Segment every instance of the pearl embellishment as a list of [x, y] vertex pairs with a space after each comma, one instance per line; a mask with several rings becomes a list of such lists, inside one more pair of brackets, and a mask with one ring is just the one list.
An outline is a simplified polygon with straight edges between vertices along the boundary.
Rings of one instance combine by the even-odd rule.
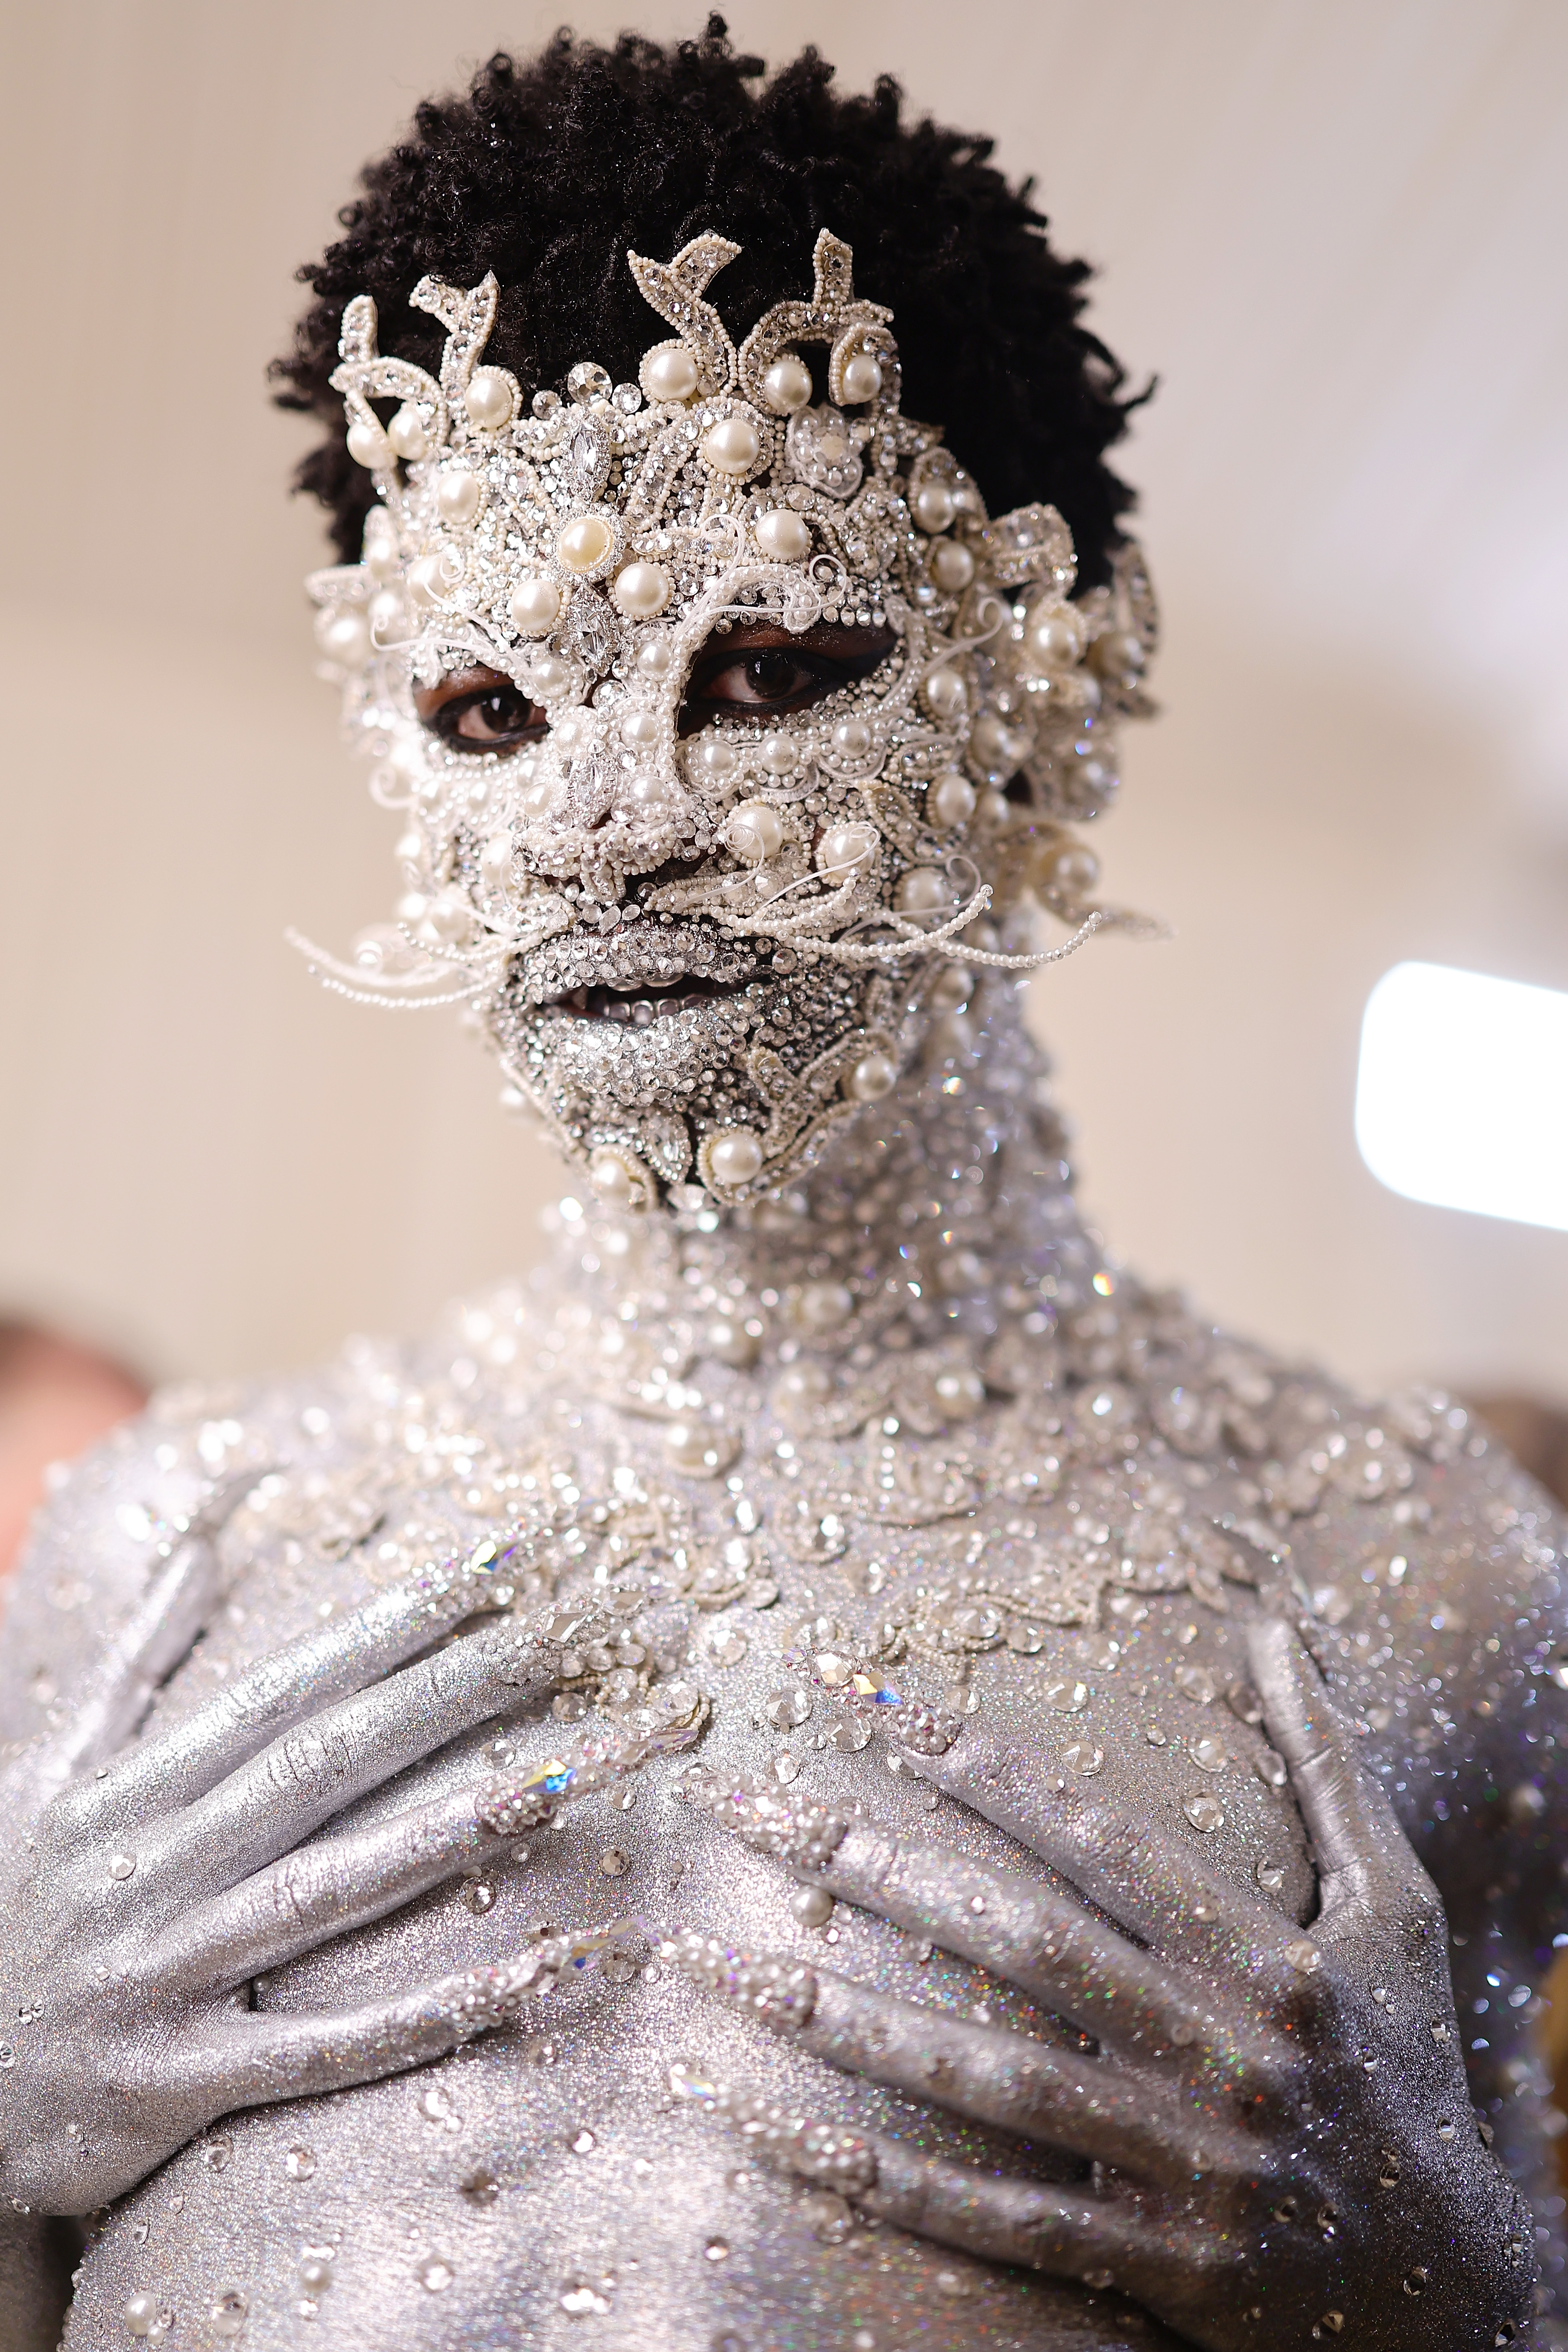
[[727, 1188], [742, 1186], [753, 1181], [763, 1167], [763, 1152], [760, 1140], [750, 1129], [738, 1129], [723, 1132], [714, 1139], [707, 1155], [711, 1174], [715, 1181]]
[[542, 634], [552, 626], [559, 614], [561, 601], [560, 592], [554, 583], [539, 576], [523, 578], [513, 591], [510, 602], [510, 617], [521, 635], [529, 635]]
[[890, 1092], [897, 1080], [897, 1066], [887, 1055], [872, 1052], [856, 1064], [844, 1082], [844, 1093], [851, 1099], [862, 1102], [879, 1101]]
[[974, 557], [968, 547], [958, 541], [942, 541], [933, 549], [931, 562], [931, 575], [943, 593], [955, 593], [968, 587], [974, 577], [975, 566]]
[[967, 687], [963, 677], [951, 668], [942, 668], [931, 673], [924, 681], [921, 691], [927, 706], [938, 719], [952, 719], [966, 708], [968, 698]]
[[1030, 653], [1047, 668], [1058, 669], [1069, 668], [1081, 657], [1084, 643], [1084, 632], [1081, 621], [1069, 608], [1040, 615], [1028, 630], [1027, 643]]
[[797, 357], [786, 356], [773, 362], [763, 378], [763, 394], [767, 405], [774, 414], [782, 415], [793, 415], [806, 405], [812, 397], [813, 384], [809, 369]]
[[417, 407], [413, 403], [405, 403], [395, 414], [386, 430], [386, 437], [396, 455], [409, 462], [416, 461], [428, 454], [430, 444], [425, 423]]
[[557, 537], [556, 549], [557, 559], [569, 570], [581, 575], [590, 574], [602, 566], [611, 552], [614, 542], [613, 528], [607, 519], [598, 514], [586, 514], [567, 524]]
[[761, 764], [771, 774], [781, 777], [792, 773], [798, 764], [798, 751], [794, 740], [786, 734], [773, 732], [764, 737], [760, 747]]
[[626, 713], [620, 722], [620, 733], [623, 740], [635, 749], [650, 749], [658, 742], [661, 732], [660, 721], [653, 710], [633, 709]]
[[411, 566], [408, 575], [409, 593], [416, 604], [431, 604], [449, 596], [462, 580], [465, 567], [462, 556], [455, 547], [448, 546], [422, 557]]
[[843, 756], [855, 759], [862, 758], [871, 749], [872, 731], [865, 720], [851, 717], [841, 721], [832, 729], [831, 740], [833, 748]]
[[863, 823], [852, 823], [829, 829], [822, 837], [816, 847], [816, 859], [819, 870], [839, 882], [866, 866], [875, 856], [881, 837], [873, 826]]
[[715, 423], [703, 436], [700, 446], [705, 461], [716, 471], [737, 478], [751, 473], [761, 454], [761, 438], [755, 427], [743, 416], [729, 416]]
[[965, 823], [974, 813], [977, 796], [974, 788], [965, 777], [956, 772], [951, 772], [935, 783], [928, 795], [928, 808], [933, 824], [940, 830], [951, 830]]
[[933, 534], [945, 530], [952, 522], [956, 510], [956, 504], [951, 488], [943, 480], [932, 479], [922, 484], [911, 501], [913, 518], [923, 531]]
[[800, 562], [809, 553], [812, 543], [811, 528], [803, 517], [787, 509], [766, 509], [757, 517], [752, 527], [754, 538], [764, 554], [781, 562]]
[[674, 659], [674, 646], [664, 633], [658, 633], [640, 647], [636, 657], [636, 666], [639, 672], [649, 677], [660, 678], [668, 675]]
[[475, 370], [465, 393], [465, 408], [471, 422], [483, 431], [499, 431], [510, 422], [513, 412], [514, 397], [511, 386], [501, 371], [490, 367]]
[[712, 780], [721, 780], [731, 772], [736, 766], [738, 756], [732, 745], [721, 738], [710, 737], [700, 744], [692, 755], [692, 761], [700, 773]]
[[881, 390], [883, 380], [881, 368], [876, 359], [868, 352], [862, 351], [852, 355], [843, 368], [841, 379], [843, 398], [848, 403], [858, 404], [872, 401]]
[[329, 659], [351, 668], [362, 667], [372, 651], [370, 625], [364, 614], [357, 610], [340, 610], [322, 614], [317, 625], [317, 641]]
[[348, 429], [346, 445], [351, 457], [358, 464], [373, 471], [388, 471], [395, 462], [395, 455], [385, 434], [378, 423], [356, 423]]
[[1032, 737], [1025, 731], [1009, 726], [997, 714], [986, 712], [976, 720], [971, 738], [971, 754], [986, 772], [996, 772], [1016, 770], [1032, 749]]
[[700, 373], [694, 355], [681, 345], [656, 349], [646, 355], [640, 372], [643, 388], [650, 401], [671, 404], [686, 401], [697, 389]]
[[1100, 877], [1100, 861], [1093, 852], [1076, 843], [1068, 843], [1059, 847], [1043, 865], [1041, 885], [1060, 890], [1069, 900], [1076, 900], [1095, 887]]
[[899, 911], [910, 915], [921, 915], [952, 912], [956, 894], [945, 875], [932, 867], [916, 867], [909, 871], [900, 878], [895, 892], [894, 903]]
[[784, 827], [777, 813], [767, 802], [756, 801], [742, 803], [731, 814], [723, 831], [727, 845], [740, 857], [751, 864], [761, 864], [777, 856], [784, 841]]
[[610, 591], [614, 604], [627, 618], [643, 619], [654, 617], [667, 607], [673, 593], [673, 581], [667, 568], [656, 562], [635, 562], [625, 566], [616, 575]]
[[479, 478], [467, 468], [452, 468], [442, 473], [437, 483], [437, 502], [443, 520], [461, 526], [471, 522], [479, 509], [482, 493]]
[[627, 1160], [614, 1150], [601, 1150], [594, 1154], [589, 1168], [590, 1181], [596, 1195], [607, 1207], [626, 1209], [633, 1205], [634, 1198], [643, 1189]]

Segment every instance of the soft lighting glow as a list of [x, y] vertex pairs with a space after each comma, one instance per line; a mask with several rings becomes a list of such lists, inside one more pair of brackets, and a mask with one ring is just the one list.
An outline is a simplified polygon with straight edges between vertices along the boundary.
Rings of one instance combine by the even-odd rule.
[[1395, 965], [1373, 988], [1363, 1015], [1355, 1111], [1355, 1136], [1364, 1162], [1384, 1185], [1413, 1200], [1568, 1232], [1568, 993], [1424, 962]]

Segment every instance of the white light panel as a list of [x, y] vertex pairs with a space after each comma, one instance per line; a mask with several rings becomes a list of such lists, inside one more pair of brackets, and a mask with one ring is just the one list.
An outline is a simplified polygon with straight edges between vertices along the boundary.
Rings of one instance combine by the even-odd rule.
[[1394, 966], [1373, 989], [1363, 1015], [1355, 1106], [1355, 1138], [1366, 1166], [1389, 1189], [1415, 1201], [1568, 1232], [1568, 993], [1430, 963], [1410, 961]]

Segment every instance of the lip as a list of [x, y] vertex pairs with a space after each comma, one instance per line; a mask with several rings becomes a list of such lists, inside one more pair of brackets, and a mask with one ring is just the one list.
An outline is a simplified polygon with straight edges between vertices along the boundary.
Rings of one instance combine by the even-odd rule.
[[[576, 1011], [572, 1000], [668, 1002], [673, 997], [689, 993], [693, 1002], [734, 994], [759, 971], [756, 949], [704, 923], [686, 920], [668, 923], [645, 917], [605, 936], [582, 929], [556, 935], [522, 959], [521, 992], [525, 1002], [536, 1007]], [[683, 992], [682, 982], [700, 984]], [[583, 1017], [607, 1017], [591, 1011]]]
[[645, 987], [634, 992], [600, 985], [580, 988], [549, 1001], [543, 1010], [578, 1019], [646, 1027], [710, 1003], [732, 1001], [746, 983], [742, 980], [726, 982], [687, 978], [662, 988]]

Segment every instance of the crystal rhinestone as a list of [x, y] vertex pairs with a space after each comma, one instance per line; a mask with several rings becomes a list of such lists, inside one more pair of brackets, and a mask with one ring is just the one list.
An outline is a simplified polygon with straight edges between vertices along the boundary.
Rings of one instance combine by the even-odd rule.
[[1059, 1712], [1079, 1712], [1088, 1706], [1089, 1695], [1087, 1685], [1080, 1682], [1059, 1679], [1047, 1683], [1045, 1692], [1047, 1703]]
[[1196, 1794], [1186, 1799], [1183, 1807], [1186, 1817], [1194, 1827], [1205, 1833], [1213, 1832], [1222, 1826], [1225, 1817], [1223, 1808], [1215, 1799], [1206, 1794]]
[[566, 379], [567, 393], [574, 403], [584, 405], [595, 400], [608, 400], [612, 388], [611, 378], [602, 367], [591, 362], [581, 362], [571, 367]]

